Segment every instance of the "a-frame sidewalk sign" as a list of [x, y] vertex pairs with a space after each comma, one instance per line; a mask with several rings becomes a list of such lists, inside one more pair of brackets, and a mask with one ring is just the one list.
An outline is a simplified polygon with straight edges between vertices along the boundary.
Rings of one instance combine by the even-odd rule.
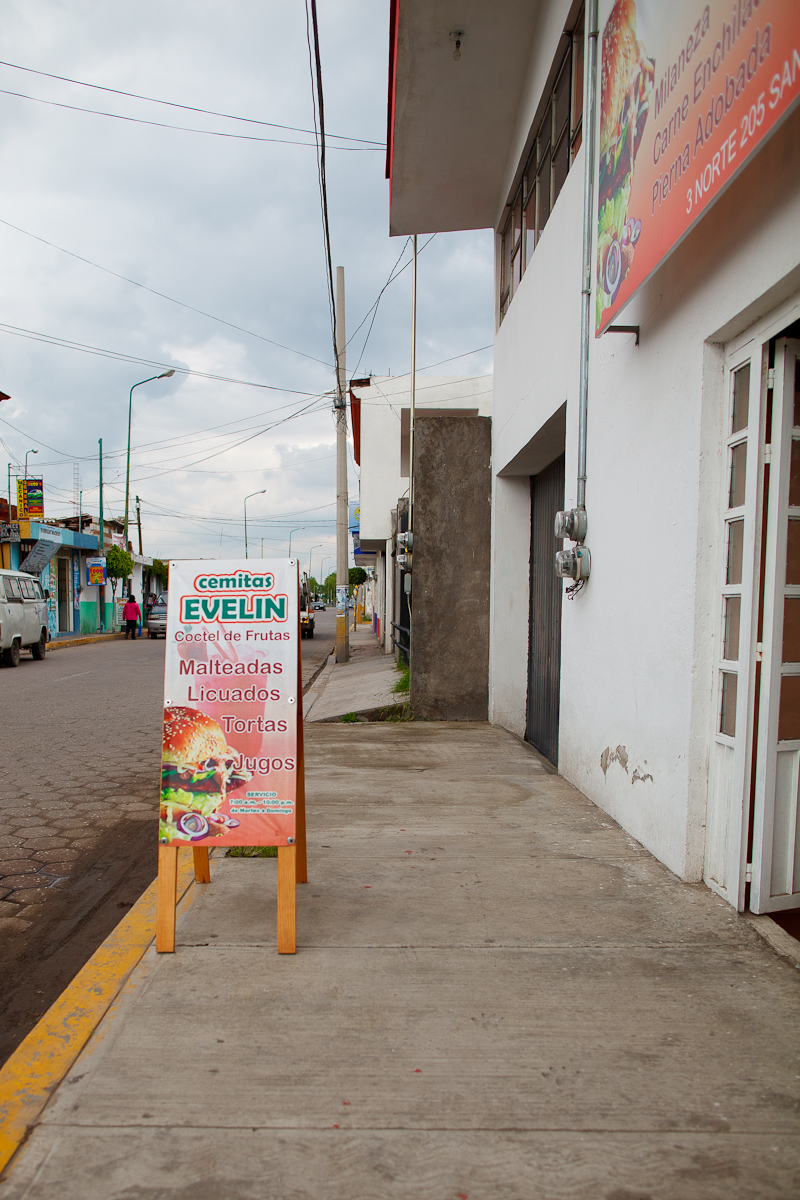
[[250, 560], [188, 560], [170, 563], [161, 770], [156, 950], [174, 952], [178, 848], [192, 847], [196, 882], [210, 882], [209, 847], [276, 846], [278, 859], [277, 952], [296, 953], [296, 883], [307, 881], [298, 559]]

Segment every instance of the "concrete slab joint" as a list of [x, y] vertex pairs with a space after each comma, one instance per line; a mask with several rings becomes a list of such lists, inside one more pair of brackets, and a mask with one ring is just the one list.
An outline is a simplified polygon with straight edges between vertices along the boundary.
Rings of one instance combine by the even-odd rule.
[[734, 1200], [794, 1197], [800, 1181], [800, 1039], [796, 1019], [800, 973], [727, 904], [701, 886], [685, 885], [516, 738], [484, 723], [316, 724], [306, 725], [310, 883], [298, 891], [298, 955], [288, 962], [275, 955], [275, 860], [219, 858], [213, 879], [179, 920], [177, 953], [160, 959], [149, 950], [48, 1103], [0, 1186], [1, 1200], [108, 1200], [112, 1197], [296, 1197], [301, 1200], [383, 1196], [393, 1200], [646, 1197], [656, 1200]]

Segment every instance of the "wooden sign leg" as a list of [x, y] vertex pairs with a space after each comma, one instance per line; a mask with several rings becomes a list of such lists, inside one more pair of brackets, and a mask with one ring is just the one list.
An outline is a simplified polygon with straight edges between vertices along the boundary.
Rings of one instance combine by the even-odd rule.
[[297, 768], [295, 814], [296, 826], [295, 832], [296, 838], [297, 883], [306, 883], [308, 879], [307, 868], [305, 793], [303, 723], [302, 700], [302, 693], [298, 699], [297, 746]]
[[296, 878], [298, 883], [306, 883], [308, 879], [307, 869], [304, 756], [304, 731], [301, 640], [299, 626], [298, 628], [298, 670], [296, 744], [296, 763], [297, 767], [296, 784], [295, 817], [296, 826], [295, 835], [297, 851], [296, 860]]
[[177, 872], [178, 846], [160, 845], [158, 857], [157, 909], [156, 924], [156, 951], [169, 953], [174, 952], [177, 891]]
[[297, 846], [278, 846], [277, 919], [277, 951], [282, 954], [296, 954], [296, 908]]
[[195, 874], [195, 881], [199, 883], [210, 883], [210, 873], [209, 850], [207, 846], [193, 847], [194, 866]]

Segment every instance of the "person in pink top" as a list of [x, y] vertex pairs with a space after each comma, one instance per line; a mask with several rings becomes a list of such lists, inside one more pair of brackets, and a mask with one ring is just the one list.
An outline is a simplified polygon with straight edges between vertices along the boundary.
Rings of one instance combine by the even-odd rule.
[[125, 639], [127, 640], [129, 636], [135, 640], [137, 627], [141, 617], [140, 609], [133, 595], [129, 594], [128, 600], [124, 606], [122, 615], [126, 625]]

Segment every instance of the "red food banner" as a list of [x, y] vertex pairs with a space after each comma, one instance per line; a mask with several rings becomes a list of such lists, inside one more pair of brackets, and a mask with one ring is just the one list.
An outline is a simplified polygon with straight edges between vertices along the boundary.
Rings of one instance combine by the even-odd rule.
[[159, 842], [163, 845], [221, 846], [250, 845], [293, 846], [296, 837], [298, 678], [299, 589], [297, 560], [200, 561], [170, 563], [167, 623]]
[[598, 227], [596, 335], [600, 335], [727, 186], [797, 102], [800, 91], [800, 0], [670, 0], [616, 0], [602, 32], [601, 103], [598, 166]]

